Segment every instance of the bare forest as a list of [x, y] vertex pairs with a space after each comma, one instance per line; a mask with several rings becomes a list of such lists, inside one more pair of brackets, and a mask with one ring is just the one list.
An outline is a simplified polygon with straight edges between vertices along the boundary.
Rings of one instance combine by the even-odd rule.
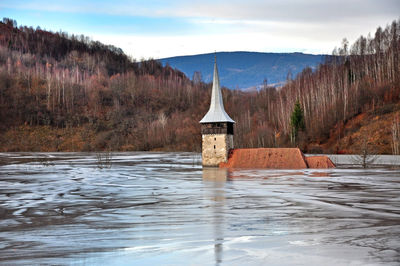
[[[163, 67], [157, 60], [136, 61], [126, 56], [121, 49], [93, 41], [84, 36], [76, 36], [61, 32], [55, 33], [19, 25], [11, 19], [4, 19], [0, 26], [0, 151], [61, 151], [132, 150], [201, 151], [200, 120], [208, 110], [211, 90], [211, 84], [191, 80], [179, 71], [168, 66]], [[328, 146], [320, 146], [334, 136], [346, 138], [346, 123], [361, 114], [383, 115], [388, 113], [399, 114], [400, 80], [399, 50], [400, 46], [400, 19], [383, 28], [379, 27], [374, 34], [360, 37], [352, 46], [344, 38], [341, 45], [314, 71], [307, 68], [281, 88], [267, 86], [256, 92], [223, 89], [224, 104], [228, 113], [235, 121], [235, 147], [285, 147], [297, 145], [307, 152], [339, 152], [339, 148], [335, 142]], [[304, 127], [300, 130], [296, 143], [290, 142], [291, 130], [290, 117], [298, 100], [304, 113]], [[389, 133], [386, 153], [399, 152], [398, 115], [388, 128]]]

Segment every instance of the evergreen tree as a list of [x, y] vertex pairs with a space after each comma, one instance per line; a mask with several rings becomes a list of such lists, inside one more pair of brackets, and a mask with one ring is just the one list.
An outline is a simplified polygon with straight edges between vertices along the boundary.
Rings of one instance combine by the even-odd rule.
[[297, 100], [294, 106], [294, 108], [290, 118], [291, 136], [291, 140], [293, 144], [296, 144], [296, 140], [298, 133], [299, 130], [305, 130], [304, 115], [303, 110], [300, 104], [299, 100]]

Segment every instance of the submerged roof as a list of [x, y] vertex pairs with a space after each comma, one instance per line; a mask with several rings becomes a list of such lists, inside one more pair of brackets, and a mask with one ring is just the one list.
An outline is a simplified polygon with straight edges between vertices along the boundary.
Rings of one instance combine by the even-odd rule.
[[249, 148], [245, 149], [231, 149], [229, 158], [227, 162], [221, 162], [219, 165], [220, 168], [255, 168], [262, 169], [260, 168], [277, 169], [293, 169], [316, 168], [322, 169], [331, 168], [335, 168], [335, 164], [326, 156], [313, 156], [305, 157], [299, 148]]
[[217, 68], [216, 59], [215, 58], [214, 69], [213, 82], [211, 100], [210, 106], [209, 110], [200, 122], [201, 123], [225, 122], [230, 122], [235, 123], [224, 110], [223, 100], [220, 87], [219, 80], [218, 70]]

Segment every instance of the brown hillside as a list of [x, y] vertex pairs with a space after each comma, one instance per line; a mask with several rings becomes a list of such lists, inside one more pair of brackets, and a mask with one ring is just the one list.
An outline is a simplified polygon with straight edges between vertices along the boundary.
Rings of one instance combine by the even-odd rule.
[[[18, 26], [15, 21], [5, 18], [0, 25], [0, 151], [142, 150], [201, 151], [201, 138], [199, 120], [207, 112], [210, 102], [211, 84], [192, 81], [182, 73], [155, 60], [136, 62], [124, 54], [121, 49], [98, 42], [85, 37], [52, 32], [25, 26]], [[307, 68], [279, 89], [265, 85], [262, 89], [252, 92], [224, 89], [222, 93], [226, 110], [235, 122], [234, 146], [240, 148], [290, 147], [297, 146], [310, 153], [323, 152], [355, 152], [361, 143], [370, 142], [370, 146], [379, 148], [377, 152], [391, 153], [391, 125], [400, 101], [400, 41], [399, 20], [393, 22], [384, 29], [380, 27], [368, 39], [362, 36], [350, 47], [345, 43], [330, 57], [315, 69]], [[297, 121], [302, 123], [292, 123], [292, 117], [296, 112]], [[294, 124], [302, 125], [295, 129]], [[301, 107], [294, 112], [295, 106]]]
[[360, 153], [363, 143], [367, 143], [371, 153], [382, 154], [392, 154], [392, 127], [396, 117], [400, 117], [400, 104], [392, 104], [364, 113], [358, 115], [349, 120], [344, 124], [339, 122], [331, 131], [329, 139], [319, 145], [322, 151], [329, 153], [338, 153], [349, 154]]

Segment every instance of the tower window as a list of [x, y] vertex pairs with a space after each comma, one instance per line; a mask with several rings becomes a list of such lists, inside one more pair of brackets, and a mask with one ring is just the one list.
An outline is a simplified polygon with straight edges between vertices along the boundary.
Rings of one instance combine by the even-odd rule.
[[214, 145], [214, 149], [216, 149], [216, 145]]
[[216, 141], [216, 138], [213, 139]]

